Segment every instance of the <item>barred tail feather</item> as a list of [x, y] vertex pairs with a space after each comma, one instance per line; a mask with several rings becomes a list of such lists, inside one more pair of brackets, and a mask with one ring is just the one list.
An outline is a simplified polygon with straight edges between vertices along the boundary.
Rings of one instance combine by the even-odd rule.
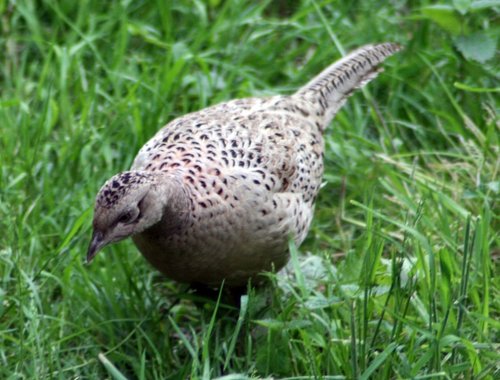
[[383, 43], [381, 44], [364, 46], [352, 52], [345, 57], [331, 65], [299, 90], [294, 96], [304, 99], [313, 105], [317, 115], [322, 119], [322, 125], [326, 127], [354, 90], [362, 87], [377, 76], [382, 70], [379, 66], [385, 59], [402, 49], [399, 45], [392, 43]]

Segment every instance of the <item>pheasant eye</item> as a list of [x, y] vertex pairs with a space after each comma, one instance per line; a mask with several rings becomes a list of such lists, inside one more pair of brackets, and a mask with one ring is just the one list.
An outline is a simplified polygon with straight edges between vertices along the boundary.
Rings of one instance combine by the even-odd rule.
[[131, 212], [128, 212], [123, 214], [118, 218], [118, 222], [121, 223], [127, 223], [131, 221], [132, 216]]

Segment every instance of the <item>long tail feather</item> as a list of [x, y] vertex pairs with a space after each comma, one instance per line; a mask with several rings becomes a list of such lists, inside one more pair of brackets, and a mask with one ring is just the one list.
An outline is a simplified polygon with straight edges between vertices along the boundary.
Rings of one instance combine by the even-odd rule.
[[381, 44], [364, 46], [352, 52], [345, 57], [331, 65], [299, 90], [294, 96], [304, 99], [313, 105], [317, 115], [322, 121], [322, 125], [326, 127], [354, 90], [363, 86], [370, 81], [375, 78], [382, 69], [378, 66], [387, 58], [402, 49], [399, 45], [392, 43], [383, 43]]

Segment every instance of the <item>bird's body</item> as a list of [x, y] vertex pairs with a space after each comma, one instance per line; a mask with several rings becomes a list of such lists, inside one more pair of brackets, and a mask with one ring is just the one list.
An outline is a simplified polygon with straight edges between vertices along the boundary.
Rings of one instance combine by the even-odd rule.
[[278, 269], [286, 263], [289, 237], [293, 237], [298, 245], [304, 239], [310, 224], [315, 197], [320, 186], [323, 168], [322, 163], [323, 139], [317, 127], [303, 115], [294, 111], [284, 112], [284, 108], [294, 106], [288, 97], [275, 97], [266, 99], [244, 99], [225, 103], [176, 119], [160, 131], [141, 149], [132, 167], [132, 171], [147, 171], [175, 177], [184, 190], [185, 206], [173, 211], [172, 220], [184, 219], [183, 223], [176, 225], [170, 233], [165, 232], [167, 221], [134, 236], [133, 240], [149, 261], [170, 277], [180, 281], [210, 283], [219, 283], [223, 277], [229, 284], [254, 276], [263, 270], [271, 270], [273, 263]]
[[351, 92], [377, 75], [377, 65], [400, 48], [395, 44], [382, 44], [362, 48], [330, 67], [293, 95], [242, 99], [219, 104], [174, 120], [161, 129], [139, 152], [130, 171], [113, 176], [102, 188], [97, 198], [94, 222], [94, 237], [89, 252], [89, 260], [101, 246], [96, 240], [108, 243], [132, 236], [135, 244], [150, 263], [169, 277], [179, 281], [218, 285], [224, 280], [228, 285], [241, 286], [262, 272], [280, 268], [288, 261], [288, 242], [291, 237], [298, 246], [304, 240], [309, 228], [323, 173], [323, 131]]

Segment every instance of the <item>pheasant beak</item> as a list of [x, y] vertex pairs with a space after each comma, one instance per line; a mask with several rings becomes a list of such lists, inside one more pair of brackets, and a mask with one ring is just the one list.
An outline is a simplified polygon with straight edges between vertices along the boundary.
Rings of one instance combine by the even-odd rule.
[[104, 234], [98, 230], [94, 230], [93, 233], [90, 245], [89, 246], [86, 259], [88, 265], [91, 262], [96, 255], [100, 249], [106, 245], [106, 242], [104, 238]]

